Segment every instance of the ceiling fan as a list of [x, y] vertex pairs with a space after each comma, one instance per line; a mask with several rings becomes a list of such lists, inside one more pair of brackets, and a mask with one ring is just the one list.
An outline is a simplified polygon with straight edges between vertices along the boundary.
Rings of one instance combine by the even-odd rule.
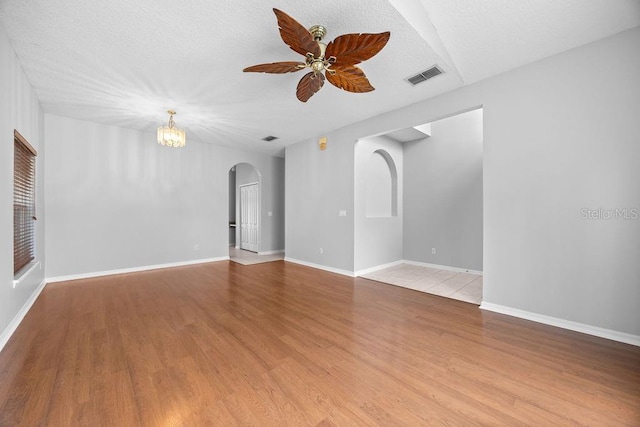
[[308, 30], [287, 14], [275, 8], [273, 10], [277, 18], [280, 34], [283, 40], [291, 49], [305, 57], [304, 62], [291, 61], [270, 63], [256, 65], [245, 68], [243, 72], [258, 72], [282, 74], [294, 72], [307, 68], [312, 70], [303, 76], [297, 86], [296, 95], [301, 102], [306, 102], [324, 86], [325, 79], [338, 88], [351, 92], [360, 93], [373, 91], [374, 87], [370, 83], [363, 71], [355, 65], [376, 55], [386, 44], [390, 37], [390, 32], [375, 34], [370, 33], [341, 35], [327, 45], [321, 42], [327, 32], [326, 28], [320, 25], [314, 25]]

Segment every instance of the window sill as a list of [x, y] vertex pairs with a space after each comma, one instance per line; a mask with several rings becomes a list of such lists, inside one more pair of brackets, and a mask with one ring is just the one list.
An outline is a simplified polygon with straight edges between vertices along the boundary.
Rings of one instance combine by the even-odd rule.
[[14, 289], [32, 273], [35, 269], [40, 267], [40, 262], [39, 261], [35, 262], [31, 262], [24, 267], [14, 276], [13, 283], [13, 287]]

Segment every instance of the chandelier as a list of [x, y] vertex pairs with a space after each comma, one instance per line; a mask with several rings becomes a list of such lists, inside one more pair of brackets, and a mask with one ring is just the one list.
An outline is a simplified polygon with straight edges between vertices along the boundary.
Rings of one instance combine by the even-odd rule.
[[184, 129], [177, 128], [173, 116], [177, 113], [171, 109], [166, 112], [170, 115], [169, 121], [167, 126], [162, 126], [158, 127], [157, 132], [157, 142], [160, 144], [173, 147], [184, 147], [186, 140], [185, 133]]

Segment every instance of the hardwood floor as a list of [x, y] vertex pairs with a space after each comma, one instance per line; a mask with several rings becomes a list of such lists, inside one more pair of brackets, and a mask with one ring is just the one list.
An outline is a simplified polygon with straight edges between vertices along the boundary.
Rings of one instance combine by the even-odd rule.
[[52, 284], [47, 286], [0, 355], [0, 425], [81, 425], [148, 426], [247, 425], [499, 425], [640, 425], [640, 348], [479, 310], [478, 306], [363, 279], [354, 279], [280, 261], [248, 266], [224, 262]]

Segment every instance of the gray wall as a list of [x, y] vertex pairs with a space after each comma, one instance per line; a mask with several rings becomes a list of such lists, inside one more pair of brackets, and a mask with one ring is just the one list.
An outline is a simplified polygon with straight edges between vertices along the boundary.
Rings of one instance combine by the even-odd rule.
[[236, 187], [243, 185], [254, 183], [259, 183], [260, 179], [259, 173], [254, 166], [246, 163], [241, 163], [236, 166]]
[[[639, 181], [640, 89], [640, 27], [631, 30], [545, 59], [423, 102], [385, 114], [327, 134], [331, 146], [326, 153], [318, 151], [315, 138], [287, 148], [286, 185], [287, 255], [333, 268], [353, 270], [354, 221], [342, 221], [333, 213], [340, 207], [353, 205], [353, 142], [361, 137], [433, 121], [483, 106], [484, 140], [483, 174], [484, 298], [485, 302], [640, 336], [640, 220], [584, 220], [581, 209], [637, 208], [640, 204]], [[322, 258], [312, 248], [330, 241], [335, 251]]]
[[283, 209], [277, 206], [281, 201], [283, 159], [265, 155], [234, 150], [190, 140], [184, 149], [174, 149], [158, 145], [153, 134], [54, 116], [45, 114], [45, 135], [48, 147], [55, 147], [46, 160], [47, 262], [46, 277], [56, 277], [228, 256], [228, 171], [235, 164], [245, 162], [255, 165], [262, 173], [263, 189], [260, 203], [274, 211], [274, 217], [262, 217], [263, 239], [260, 245], [267, 250], [281, 249], [282, 232], [281, 221], [276, 215], [282, 215]]
[[[327, 134], [327, 150], [320, 151], [317, 138], [287, 147], [286, 152], [285, 176], [286, 180], [285, 189], [285, 241], [286, 257], [306, 262], [325, 266], [340, 270], [353, 271], [354, 261], [354, 219], [353, 215], [354, 161], [354, 143], [358, 138], [351, 133], [338, 130]], [[339, 210], [346, 210], [346, 216], [339, 216]], [[324, 249], [321, 255], [319, 248]]]
[[[360, 139], [355, 145], [355, 161], [354, 214], [355, 224], [354, 231], [355, 235], [354, 246], [354, 271], [359, 271], [401, 260], [403, 255], [403, 242], [402, 238], [403, 218], [402, 202], [403, 198], [403, 147], [400, 143], [381, 136]], [[381, 217], [372, 217], [367, 204], [368, 188], [387, 184], [376, 182], [380, 178], [373, 175], [385, 175], [370, 168], [372, 161], [380, 161], [381, 159], [372, 158], [372, 154], [378, 150], [385, 150], [393, 160], [397, 175], [397, 211], [395, 216]], [[387, 173], [391, 171], [382, 171]]]
[[[234, 168], [233, 170], [229, 170], [229, 184], [228, 189], [229, 193], [229, 223], [236, 223], [236, 173]], [[235, 246], [236, 240], [236, 227], [229, 227], [229, 246]]]
[[[4, 339], [8, 337], [6, 329], [43, 280], [45, 259], [44, 242], [44, 189], [43, 180], [44, 176], [45, 154], [43, 139], [43, 114], [42, 109], [28, 80], [22, 70], [3, 28], [0, 25], [0, 348]], [[31, 272], [14, 290], [13, 285], [13, 168], [14, 149], [13, 138], [14, 128], [18, 130], [38, 152], [36, 163], [36, 211], [38, 219], [35, 230], [35, 260], [41, 263], [42, 268]]]
[[[268, 180], [261, 180], [260, 191], [268, 195], [268, 198], [261, 195], [261, 239], [262, 243], [260, 250], [263, 252], [274, 251], [284, 251], [285, 247], [285, 159], [274, 156], [275, 167], [271, 171], [271, 178]], [[266, 227], [262, 226], [265, 223], [269, 225]], [[268, 216], [269, 212], [272, 212], [272, 216]]]
[[[481, 271], [483, 246], [482, 235], [482, 109], [469, 112], [431, 123], [431, 137], [404, 145], [405, 162], [404, 235], [404, 259], [421, 262]], [[436, 254], [432, 254], [432, 248], [436, 248]]]

